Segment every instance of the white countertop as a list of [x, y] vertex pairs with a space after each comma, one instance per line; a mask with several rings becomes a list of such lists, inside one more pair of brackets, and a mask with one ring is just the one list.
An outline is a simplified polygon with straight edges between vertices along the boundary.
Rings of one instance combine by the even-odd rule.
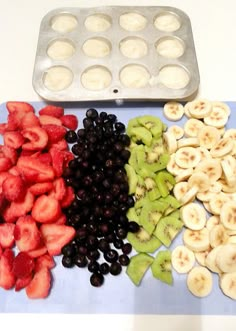
[[[187, 13], [191, 20], [201, 79], [200, 86], [197, 97], [206, 98], [212, 100], [232, 101], [236, 100], [236, 85], [235, 81], [236, 75], [236, 40], [235, 36], [236, 26], [236, 4], [235, 0], [224, 1], [220, 0], [171, 0], [167, 1], [139, 0], [139, 5], [157, 5], [177, 7]], [[116, 5], [137, 5], [137, 1], [111, 0], [70, 1], [66, 0], [42, 0], [38, 1], [26, 0], [0, 0], [2, 6], [0, 12], [0, 103], [10, 100], [37, 101], [41, 100], [32, 87], [32, 78], [35, 54], [37, 45], [40, 22], [44, 15], [52, 9], [60, 7], [89, 6]], [[235, 330], [236, 321], [235, 317], [207, 316], [151, 316], [109, 315], [105, 317], [100, 315], [32, 315], [6, 315], [0, 316], [1, 324], [9, 330], [49, 330], [49, 327], [88, 330], [133, 330], [137, 331], [146, 330], [189, 330], [193, 331], [214, 329], [214, 330]]]

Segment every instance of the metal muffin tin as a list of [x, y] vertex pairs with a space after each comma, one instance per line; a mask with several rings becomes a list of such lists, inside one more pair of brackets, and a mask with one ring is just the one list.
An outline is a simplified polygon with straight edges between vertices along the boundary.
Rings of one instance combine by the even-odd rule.
[[[105, 6], [107, 7], [85, 8], [62, 8], [56, 9], [48, 13], [41, 22], [33, 76], [33, 86], [36, 92], [44, 99], [51, 101], [79, 101], [102, 100], [164, 100], [181, 99], [186, 100], [197, 91], [200, 79], [192, 32], [190, 19], [184, 12], [176, 8], [170, 7], [155, 7]], [[81, 84], [81, 75], [88, 68], [94, 66], [102, 66], [108, 69], [112, 75], [112, 79], [109, 86], [100, 90], [95, 91], [87, 89]], [[125, 87], [120, 80], [120, 73], [121, 69], [130, 64], [135, 64], [140, 65], [146, 68], [150, 74], [149, 84], [144, 87], [136, 88]], [[72, 83], [65, 89], [53, 91], [47, 88], [44, 83], [45, 76], [50, 68], [56, 66], [69, 68], [73, 75]], [[189, 82], [185, 87], [179, 88], [171, 88], [166, 86], [160, 81], [159, 74], [160, 70], [166, 66], [177, 66], [182, 68], [189, 74]], [[133, 37], [140, 38], [146, 42], [148, 49], [146, 56], [136, 59], [128, 58], [121, 53], [120, 48], [120, 42], [129, 37]], [[111, 50], [108, 56], [100, 58], [87, 57], [82, 49], [84, 42], [93, 37], [98, 38], [105, 38], [111, 46]], [[159, 55], [156, 49], [156, 45], [161, 38], [169, 38], [175, 37], [184, 45], [184, 52], [180, 57], [173, 59]], [[71, 57], [65, 60], [54, 60], [48, 56], [47, 51], [49, 46], [56, 40], [67, 40], [74, 45], [75, 51]], [[126, 13], [138, 13], [146, 18], [147, 23], [144, 29], [140, 31], [127, 31], [120, 26], [119, 20], [121, 15]], [[111, 24], [110, 28], [103, 32], [91, 32], [87, 30], [84, 24], [87, 17], [96, 14], [100, 14], [107, 15], [110, 19]], [[77, 20], [77, 25], [72, 31], [63, 33], [53, 30], [52, 23], [55, 17], [68, 14]], [[159, 30], [154, 26], [155, 18], [165, 15], [172, 15], [180, 21], [180, 26], [177, 30], [172, 32]]]

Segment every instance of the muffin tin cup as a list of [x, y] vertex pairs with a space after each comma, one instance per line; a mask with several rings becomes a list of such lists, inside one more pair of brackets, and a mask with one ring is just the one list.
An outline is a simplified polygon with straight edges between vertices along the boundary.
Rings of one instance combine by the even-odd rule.
[[[64, 8], [56, 9], [48, 13], [41, 22], [33, 76], [33, 86], [36, 92], [44, 99], [51, 101], [75, 101], [108, 100], [122, 99], [127, 100], [159, 100], [186, 99], [196, 92], [198, 88], [200, 79], [192, 32], [190, 19], [186, 14], [177, 8], [169, 7], [137, 7], [110, 6], [106, 7], [86, 8]], [[110, 71], [112, 78], [110, 85], [104, 89], [96, 91], [87, 89], [81, 84], [81, 76], [89, 67], [100, 66], [107, 68]], [[73, 74], [73, 80], [70, 86], [63, 90], [57, 91], [53, 91], [46, 88], [44, 84], [43, 78], [48, 69], [55, 66], [61, 66], [69, 68]], [[150, 74], [151, 77], [147, 86], [139, 88], [135, 88], [125, 87], [120, 80], [120, 73], [123, 67], [134, 64], [145, 67]], [[189, 74], [189, 82], [184, 88], [168, 88], [160, 82], [159, 73], [162, 68], [169, 65], [182, 67]], [[120, 42], [127, 38], [140, 38], [146, 42], [148, 47], [148, 51], [146, 55], [140, 58], [135, 59], [129, 58], [123, 55], [120, 50]], [[179, 58], [166, 58], [158, 54], [156, 47], [159, 40], [173, 36], [183, 42], [184, 48], [184, 52]], [[75, 48], [75, 52], [71, 57], [65, 60], [53, 60], [47, 54], [48, 47], [54, 40], [71, 40]], [[110, 41], [111, 49], [109, 55], [99, 58], [88, 57], [83, 51], [83, 45], [87, 40], [93, 38], [100, 38]], [[147, 24], [143, 30], [133, 32], [124, 30], [119, 24], [119, 17], [125, 13], [139, 13], [147, 19]], [[105, 31], [99, 32], [91, 32], [86, 29], [84, 23], [87, 17], [96, 14], [104, 14], [111, 18], [111, 27]], [[176, 16], [180, 22], [180, 26], [178, 30], [172, 32], [159, 30], [154, 26], [154, 22], [157, 16], [164, 13]], [[66, 14], [71, 15], [77, 19], [77, 24], [73, 30], [69, 32], [60, 33], [52, 29], [51, 23], [56, 16]]]

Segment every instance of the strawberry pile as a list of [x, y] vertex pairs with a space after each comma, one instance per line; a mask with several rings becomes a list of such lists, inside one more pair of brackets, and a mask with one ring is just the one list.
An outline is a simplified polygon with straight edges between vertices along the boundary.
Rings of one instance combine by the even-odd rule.
[[72, 187], [66, 185], [62, 175], [69, 162], [75, 157], [69, 150], [65, 137], [67, 130], [75, 130], [79, 124], [75, 115], [65, 115], [63, 108], [49, 105], [41, 109], [37, 117], [33, 106], [24, 102], [8, 102], [6, 106], [8, 113], [7, 122], [0, 124], [0, 133], [3, 137], [3, 145], [0, 145], [0, 281], [0, 287], [8, 290], [14, 288], [16, 292], [24, 288], [29, 298], [44, 298], [48, 296], [51, 285], [51, 276], [50, 269], [56, 265], [53, 256], [61, 254], [61, 248], [75, 236], [75, 230], [71, 227], [66, 225], [66, 217], [63, 210], [69, 206], [74, 199], [74, 193]]

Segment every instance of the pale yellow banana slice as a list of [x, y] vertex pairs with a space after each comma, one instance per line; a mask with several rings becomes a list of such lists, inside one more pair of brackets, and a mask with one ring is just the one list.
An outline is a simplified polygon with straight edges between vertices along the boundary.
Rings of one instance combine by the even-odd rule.
[[202, 266], [206, 266], [205, 261], [205, 260], [207, 256], [211, 250], [211, 248], [207, 249], [206, 251], [200, 252], [195, 252], [194, 255], [195, 253], [195, 258], [198, 264]]
[[213, 278], [211, 273], [206, 267], [198, 266], [192, 269], [189, 273], [187, 277], [187, 286], [190, 292], [194, 295], [198, 297], [205, 297], [209, 295], [211, 293], [213, 285]]
[[200, 161], [208, 159], [206, 160], [208, 160], [212, 158], [210, 153], [205, 147], [201, 147], [201, 146], [196, 149], [200, 152], [201, 159], [200, 160]]
[[219, 132], [215, 127], [209, 126], [203, 126], [199, 131], [197, 137], [199, 141], [199, 143], [201, 147], [205, 147], [206, 149], [210, 149], [214, 147], [218, 142], [220, 140], [221, 136]]
[[221, 139], [224, 135], [225, 131], [225, 127], [221, 127], [223, 128], [217, 128], [218, 131], [221, 137]]
[[222, 245], [221, 249], [218, 252], [216, 258], [216, 263], [218, 267], [221, 271], [225, 273], [230, 272], [236, 272], [236, 245], [234, 244], [229, 243], [229, 244]]
[[236, 235], [232, 235], [234, 236], [229, 236], [228, 242], [226, 243], [229, 243], [236, 244]]
[[227, 155], [221, 160], [221, 164], [223, 171], [225, 180], [229, 186], [235, 186], [236, 189], [236, 159], [231, 155]]
[[182, 206], [190, 202], [194, 201], [196, 196], [197, 190], [197, 189], [198, 188], [194, 187], [189, 189], [188, 190], [180, 199], [180, 202]]
[[188, 188], [188, 183], [185, 181], [180, 182], [176, 183], [173, 189], [173, 193], [175, 197], [179, 202], [181, 199], [185, 194], [188, 190], [189, 186]]
[[175, 137], [177, 141], [178, 140], [181, 139], [184, 135], [184, 129], [181, 127], [177, 125], [173, 125], [169, 127], [167, 131], [168, 132], [172, 133]]
[[190, 107], [192, 102], [187, 102], [184, 106], [184, 113], [186, 117], [191, 118], [192, 117], [189, 111], [189, 107]]
[[210, 104], [212, 104], [212, 108], [213, 110], [217, 110], [219, 109], [221, 110], [229, 117], [231, 113], [231, 110], [229, 106], [225, 103], [217, 101], [214, 101]]
[[220, 279], [219, 284], [221, 289], [224, 294], [232, 299], [236, 300], [236, 272], [231, 272], [233, 273], [226, 273], [220, 276]]
[[183, 168], [179, 167], [175, 161], [175, 153], [170, 156], [170, 159], [168, 163], [166, 168], [172, 175], [177, 176], [177, 175], [181, 173], [180, 172], [184, 170]]
[[209, 235], [210, 244], [212, 248], [214, 248], [218, 246], [226, 244], [228, 240], [229, 236], [226, 230], [222, 224], [217, 224], [219, 225], [216, 225], [210, 230]]
[[216, 225], [220, 224], [220, 217], [215, 215], [210, 217], [209, 217], [206, 223], [206, 227], [210, 232]]
[[217, 181], [212, 183], [211, 184], [209, 190], [210, 192], [215, 193], [220, 193], [222, 189], [222, 185]]
[[195, 230], [199, 230], [203, 229], [206, 223], [206, 213], [203, 207], [196, 203], [188, 203], [180, 209], [180, 216], [184, 224], [188, 229]]
[[222, 205], [222, 207], [220, 211], [220, 218], [221, 222], [224, 226], [226, 228], [230, 230], [236, 230], [236, 202], [231, 200], [226, 202]]
[[164, 116], [169, 120], [173, 121], [177, 121], [181, 119], [183, 117], [184, 113], [184, 109], [183, 105], [178, 102], [172, 101], [165, 103], [164, 108]]
[[200, 100], [196, 100], [191, 103], [189, 107], [189, 112], [193, 118], [200, 119], [202, 119], [209, 115], [210, 115], [211, 111], [212, 111], [212, 107], [211, 102], [207, 101], [209, 100], [202, 99]]
[[183, 236], [183, 241], [186, 246], [187, 247], [194, 252], [199, 252], [204, 251], [208, 249], [210, 245], [209, 238], [209, 232], [207, 228], [202, 228], [204, 229], [196, 231], [194, 230], [186, 229]]
[[189, 178], [188, 181], [189, 187], [193, 188], [196, 187], [198, 193], [199, 192], [204, 192], [208, 190], [209, 190], [211, 183], [208, 176], [203, 172], [199, 171], [195, 171]]
[[220, 158], [230, 153], [234, 147], [234, 142], [229, 138], [221, 138], [215, 146], [210, 149], [210, 152], [213, 158]]
[[220, 178], [217, 182], [222, 186], [222, 191], [226, 193], [235, 193], [236, 191], [236, 190], [235, 186], [229, 186], [224, 178]]
[[[209, 202], [210, 209], [212, 214], [216, 215], [220, 215], [222, 208], [225, 204], [225, 203], [229, 201], [229, 197], [227, 197], [227, 195], [222, 192], [218, 193], [216, 193]], [[221, 217], [220, 216], [221, 222], [223, 224]]]
[[183, 147], [179, 149], [178, 149], [176, 153], [175, 154], [175, 161], [179, 167], [186, 168], [192, 168], [196, 166], [199, 163], [200, 159], [200, 154], [195, 148], [191, 147]]
[[236, 129], [234, 128], [230, 128], [232, 129], [227, 129], [224, 134], [224, 138], [229, 138], [233, 140], [236, 140]]
[[204, 123], [207, 125], [212, 126], [216, 128], [221, 128], [225, 126], [228, 120], [228, 116], [226, 115], [225, 111], [219, 108], [217, 109], [213, 109], [208, 116], [204, 117]]
[[184, 132], [186, 137], [197, 137], [198, 135], [199, 130], [205, 126], [203, 122], [200, 120], [194, 118], [190, 118], [184, 125]]
[[222, 247], [222, 245], [221, 245], [212, 249], [207, 256], [205, 260], [206, 267], [210, 270], [215, 273], [222, 273], [222, 272], [218, 267], [216, 263], [216, 258], [219, 251]]
[[199, 142], [198, 138], [194, 137], [190, 138], [182, 138], [182, 139], [178, 141], [177, 146], [178, 144], [178, 148], [187, 147], [199, 147]]
[[201, 161], [196, 165], [195, 171], [205, 173], [208, 177], [211, 183], [215, 183], [220, 177], [221, 179], [222, 171], [220, 161], [215, 159], [211, 159], [207, 160], [208, 159]]
[[203, 202], [204, 207], [208, 212], [212, 214], [212, 210], [210, 208], [209, 202]]
[[173, 133], [169, 132], [164, 132], [163, 135], [163, 143], [168, 153], [171, 154], [175, 153], [177, 149], [177, 141]]
[[195, 257], [193, 252], [186, 247], [182, 245], [181, 246], [177, 246], [172, 252], [171, 256], [171, 260], [173, 268], [179, 273], [181, 274], [188, 273], [193, 267], [195, 263]]
[[193, 173], [193, 168], [187, 168], [189, 169], [184, 169], [178, 173], [178, 174], [175, 178], [176, 183], [187, 180]]

